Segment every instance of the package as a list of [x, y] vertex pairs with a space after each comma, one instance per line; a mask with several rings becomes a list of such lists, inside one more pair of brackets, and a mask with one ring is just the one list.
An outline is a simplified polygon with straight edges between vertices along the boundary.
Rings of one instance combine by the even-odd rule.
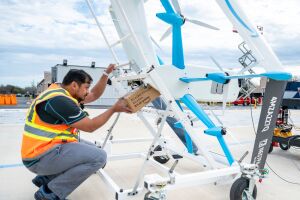
[[155, 99], [160, 96], [160, 95], [159, 91], [158, 91], [150, 85], [148, 84], [149, 85], [145, 86], [144, 85], [137, 88], [124, 96], [124, 98], [126, 101], [128, 106], [134, 113], [138, 111], [149, 103], [153, 101]]

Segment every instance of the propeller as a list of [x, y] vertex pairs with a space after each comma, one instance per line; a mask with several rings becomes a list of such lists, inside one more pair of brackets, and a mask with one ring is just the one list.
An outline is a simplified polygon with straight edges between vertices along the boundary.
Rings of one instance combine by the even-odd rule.
[[199, 21], [198, 20], [188, 19], [182, 15], [181, 9], [179, 4], [177, 0], [172, 0], [173, 8], [169, 0], [160, 0], [166, 12], [164, 13], [157, 13], [156, 16], [163, 21], [171, 25], [166, 31], [163, 35], [160, 40], [161, 41], [167, 37], [172, 31], [172, 64], [176, 67], [180, 69], [185, 69], [184, 62], [183, 48], [182, 41], [181, 26], [187, 21], [192, 23], [212, 29], [216, 30], [220, 30], [219, 29], [215, 27]]
[[218, 28], [213, 26], [206, 23], [202, 22], [198, 20], [193, 19], [185, 18], [186, 21], [193, 23], [197, 25], [201, 26], [214, 30], [221, 30]]
[[156, 41], [151, 35], [150, 38], [153, 43], [158, 49], [162, 50], [158, 43]]
[[[219, 30], [220, 29], [216, 27], [200, 21], [199, 20], [191, 19], [190, 19], [186, 17], [182, 14], [180, 6], [178, 2], [178, 0], [172, 0], [172, 3], [175, 10], [179, 16], [183, 18], [184, 22], [183, 23], [187, 22], [186, 21], [197, 25], [205, 27], [211, 29], [215, 30]], [[163, 35], [160, 40], [161, 41], [165, 39], [166, 37], [170, 35], [172, 27], [169, 27]]]
[[164, 39], [170, 35], [172, 31], [172, 26], [170, 26], [164, 33], [161, 38], [160, 41], [164, 40]]
[[181, 14], [181, 9], [179, 4], [177, 0], [172, 0], [172, 2], [173, 6], [176, 11], [176, 12]]
[[225, 72], [223, 68], [221, 66], [213, 56], [210, 56], [210, 58], [217, 67], [223, 72]]

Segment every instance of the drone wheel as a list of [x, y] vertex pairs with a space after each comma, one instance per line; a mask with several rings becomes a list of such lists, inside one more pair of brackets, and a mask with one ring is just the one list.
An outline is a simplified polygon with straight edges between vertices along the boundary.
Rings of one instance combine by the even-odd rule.
[[[238, 178], [233, 184], [230, 191], [230, 200], [249, 200], [247, 194], [249, 187], [249, 179], [248, 179], [241, 177], [242, 178]], [[256, 199], [257, 193], [257, 188], [255, 184], [254, 189], [252, 195], [253, 199]]]

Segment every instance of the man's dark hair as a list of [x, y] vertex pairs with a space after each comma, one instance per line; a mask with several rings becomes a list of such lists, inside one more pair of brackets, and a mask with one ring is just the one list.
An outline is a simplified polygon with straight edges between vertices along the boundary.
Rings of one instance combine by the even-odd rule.
[[90, 84], [92, 81], [93, 80], [91, 76], [83, 70], [73, 69], [71, 69], [65, 76], [62, 83], [64, 85], [68, 85], [72, 83], [74, 81], [80, 86], [81, 84], [88, 83]]

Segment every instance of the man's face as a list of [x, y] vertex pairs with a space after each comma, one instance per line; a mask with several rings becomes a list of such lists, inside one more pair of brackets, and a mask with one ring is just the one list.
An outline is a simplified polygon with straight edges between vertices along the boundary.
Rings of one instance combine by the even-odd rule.
[[87, 96], [89, 92], [90, 84], [88, 83], [84, 83], [79, 86], [80, 85], [76, 83], [78, 87], [76, 87], [75, 91], [74, 98], [78, 100], [78, 102], [80, 102], [84, 101], [85, 97]]

